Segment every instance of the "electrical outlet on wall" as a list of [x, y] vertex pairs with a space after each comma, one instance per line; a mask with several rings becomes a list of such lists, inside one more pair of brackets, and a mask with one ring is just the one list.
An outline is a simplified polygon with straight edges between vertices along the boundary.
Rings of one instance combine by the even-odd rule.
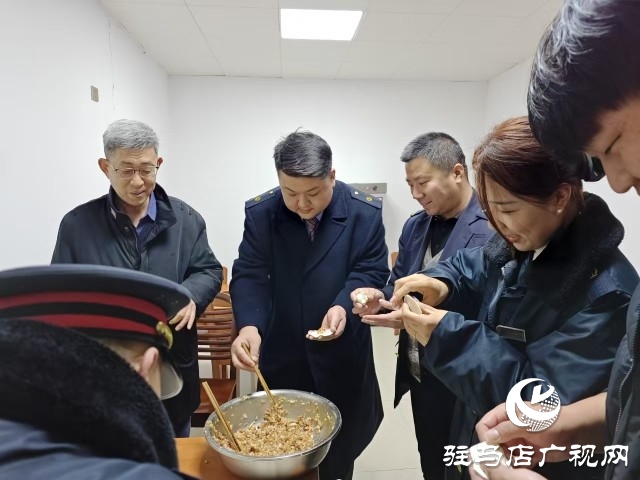
[[365, 193], [368, 193], [374, 195], [382, 195], [386, 193], [387, 189], [387, 183], [350, 183], [351, 186]]
[[93, 100], [95, 102], [99, 102], [99, 92], [97, 87], [93, 86], [90, 87], [91, 91], [91, 100]]
[[350, 183], [350, 185], [358, 191], [363, 193], [363, 194], [378, 198], [382, 201], [384, 200], [384, 197], [387, 190], [387, 183]]

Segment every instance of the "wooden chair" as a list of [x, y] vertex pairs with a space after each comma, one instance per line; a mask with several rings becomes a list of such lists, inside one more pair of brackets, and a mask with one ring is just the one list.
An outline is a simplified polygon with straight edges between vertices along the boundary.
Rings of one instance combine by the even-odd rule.
[[[217, 296], [215, 301], [221, 306], [210, 305], [196, 322], [198, 337], [198, 360], [205, 360], [211, 363], [212, 378], [200, 378], [201, 382], [206, 380], [220, 405], [234, 398], [236, 380], [235, 369], [232, 364], [230, 350], [232, 342], [235, 337], [235, 330], [230, 295], [221, 291]], [[210, 413], [214, 411], [213, 407], [206, 394], [202, 385], [200, 391], [200, 405], [192, 416], [192, 427], [203, 427], [206, 420]]]
[[[207, 311], [213, 310], [214, 307], [228, 307], [230, 304], [230, 300], [217, 296], [211, 303], [207, 308]], [[223, 274], [220, 293], [229, 294], [228, 279], [228, 270], [226, 266], [222, 266]]]

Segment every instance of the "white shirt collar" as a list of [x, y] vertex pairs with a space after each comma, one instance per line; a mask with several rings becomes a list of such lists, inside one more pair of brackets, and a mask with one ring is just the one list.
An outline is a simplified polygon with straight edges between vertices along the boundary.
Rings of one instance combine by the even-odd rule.
[[535, 250], [534, 251], [533, 255], [532, 260], [533, 261], [540, 255], [545, 248], [546, 248], [547, 244], [545, 244], [545, 245]]

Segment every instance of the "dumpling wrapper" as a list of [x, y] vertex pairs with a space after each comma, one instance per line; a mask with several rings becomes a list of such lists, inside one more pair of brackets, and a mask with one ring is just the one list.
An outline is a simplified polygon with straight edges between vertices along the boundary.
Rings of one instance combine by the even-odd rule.
[[[479, 475], [482, 479], [488, 480], [489, 478], [483, 467], [481, 460], [481, 451], [485, 452], [491, 446], [485, 442], [481, 442], [470, 447], [469, 451], [472, 462], [472, 467], [475, 473]], [[503, 450], [500, 446], [497, 446], [495, 452], [500, 454], [500, 464], [509, 468], [513, 468], [507, 464], [506, 457]]]
[[308, 333], [309, 336], [316, 339], [324, 337], [328, 337], [333, 335], [333, 332], [328, 328], [320, 328], [322, 329], [314, 330], [309, 330]]
[[417, 299], [412, 296], [406, 294], [403, 298], [404, 301], [408, 306], [411, 312], [417, 314], [421, 314], [422, 312], [420, 305], [420, 303]]

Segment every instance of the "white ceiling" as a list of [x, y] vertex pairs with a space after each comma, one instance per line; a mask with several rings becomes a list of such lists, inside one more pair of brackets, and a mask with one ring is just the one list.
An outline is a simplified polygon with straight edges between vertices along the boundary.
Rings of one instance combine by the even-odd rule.
[[[169, 74], [299, 78], [480, 81], [494, 77], [533, 54], [540, 37], [558, 9], [561, 0], [99, 0], [109, 14], [118, 21]], [[295, 40], [282, 40], [279, 33], [279, 8], [299, 8], [364, 10], [364, 17], [352, 42]]]

